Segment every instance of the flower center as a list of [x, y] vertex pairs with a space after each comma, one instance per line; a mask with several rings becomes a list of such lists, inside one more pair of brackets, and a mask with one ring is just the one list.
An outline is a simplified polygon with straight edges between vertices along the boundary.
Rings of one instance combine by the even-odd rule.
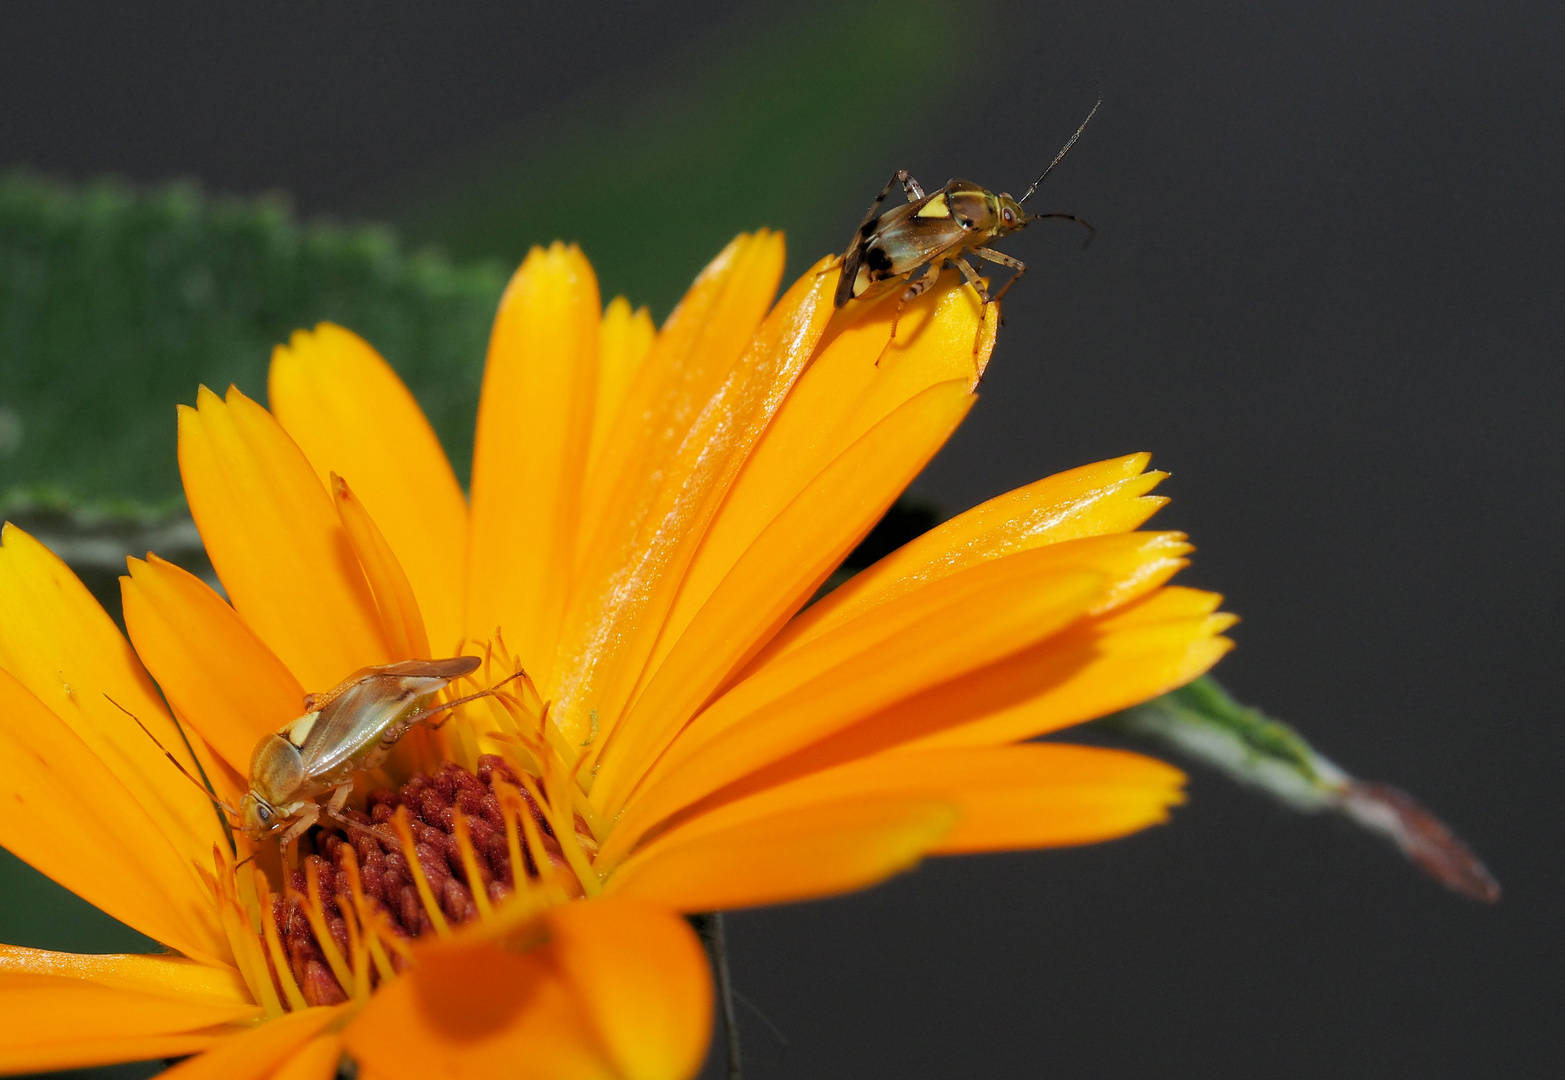
[[[449, 761], [431, 774], [416, 774], [399, 788], [375, 790], [368, 798], [368, 813], [345, 811], [353, 827], [325, 825], [314, 832], [315, 851], [283, 871], [284, 892], [274, 896], [266, 875], [253, 866], [220, 873], [214, 884], [226, 910], [229, 935], [249, 983], [270, 1012], [367, 998], [374, 989], [413, 963], [412, 941], [490, 916], [503, 904], [531, 902], [539, 908], [585, 895], [573, 863], [593, 855], [597, 846], [579, 817], [552, 819], [546, 793], [536, 779], [494, 755], [483, 755], [475, 773]], [[562, 849], [555, 825], [566, 822], [575, 826], [571, 852]]]

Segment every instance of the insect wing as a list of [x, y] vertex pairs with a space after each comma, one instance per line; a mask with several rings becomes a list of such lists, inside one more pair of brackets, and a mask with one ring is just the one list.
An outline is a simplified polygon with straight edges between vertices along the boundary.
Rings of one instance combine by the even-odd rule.
[[[454, 678], [478, 665], [450, 672], [434, 666], [450, 662], [414, 661], [376, 669], [330, 699], [299, 745], [306, 774], [312, 778], [329, 777], [375, 750], [403, 716], [414, 711], [424, 699], [442, 689]], [[402, 670], [421, 664], [417, 674]]]
[[885, 215], [868, 217], [854, 235], [854, 239], [844, 256], [834, 300], [834, 306], [840, 308], [850, 300], [862, 294], [870, 283], [878, 279], [872, 276], [865, 276], [861, 282], [861, 274], [867, 270], [866, 258], [872, 246], [878, 243], [878, 232], [881, 222], [885, 219]]
[[[947, 252], [961, 247], [967, 239], [967, 231], [950, 217], [920, 217], [908, 213], [897, 221], [885, 222], [878, 231], [874, 244], [866, 254], [866, 263], [876, 274], [876, 280], [908, 274]], [[877, 247], [884, 252], [885, 260], [876, 260], [874, 251]], [[876, 265], [884, 261], [884, 269]], [[932, 201], [939, 196], [930, 196]]]
[[893, 278], [906, 276], [918, 268], [961, 248], [968, 239], [968, 232], [948, 214], [941, 216], [920, 216], [918, 212], [944, 197], [938, 193], [921, 202], [896, 208], [879, 219], [872, 235], [861, 240], [850, 253], [859, 256], [850, 264], [845, 260], [838, 295], [853, 298], [863, 296], [873, 284]]
[[439, 679], [449, 682], [476, 670], [484, 662], [477, 656], [458, 656], [450, 658], [427, 660], [407, 660], [379, 666], [369, 669], [378, 674]]
[[862, 238], [856, 234], [855, 240], [844, 256], [834, 301], [834, 307], [841, 308], [854, 296], [854, 288], [863, 259], [865, 245]]

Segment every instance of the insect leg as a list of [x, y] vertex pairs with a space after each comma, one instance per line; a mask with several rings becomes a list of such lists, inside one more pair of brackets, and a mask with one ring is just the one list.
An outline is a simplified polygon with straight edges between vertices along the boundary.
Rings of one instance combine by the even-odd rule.
[[865, 227], [877, 219], [877, 211], [895, 186], [900, 183], [909, 202], [924, 198], [924, 192], [918, 181], [904, 168], [895, 173], [872, 202], [861, 224], [859, 231], [862, 235]]
[[967, 284], [971, 286], [979, 295], [984, 304], [988, 304], [990, 300], [986, 286], [973, 267], [963, 257], [957, 257], [951, 260], [962, 274]]
[[322, 809], [316, 804], [310, 803], [301, 811], [299, 819], [288, 828], [279, 839], [279, 847], [285, 850], [318, 821]]
[[[975, 289], [982, 301], [980, 328], [974, 339], [973, 354], [975, 370], [978, 366], [978, 354], [983, 336], [982, 331], [983, 322], [987, 319], [993, 303], [999, 299], [999, 295], [990, 297], [986, 286], [973, 267], [963, 257], [958, 257], [953, 260], [969, 285]], [[972, 249], [974, 253], [984, 257], [1000, 254], [981, 247]], [[1020, 267], [1019, 261], [1004, 255], [1008, 261], [1006, 265], [1016, 264]], [[1001, 290], [1001, 294], [1010, 286], [1008, 281]], [[981, 378], [982, 372], [978, 370], [974, 378]]]
[[[452, 710], [461, 705], [477, 699], [494, 695], [498, 690], [508, 683], [519, 678], [524, 680], [526, 685], [536, 691], [530, 678], [524, 670], [519, 670], [501, 680], [491, 687], [423, 710], [405, 720], [405, 727], [410, 727], [415, 723], [425, 720], [441, 712]], [[451, 717], [447, 716], [438, 723], [427, 725], [432, 730], [439, 730]]]
[[938, 258], [931, 261], [925, 274], [909, 284], [902, 294], [893, 323], [893, 335], [895, 330], [896, 319], [900, 317], [901, 311], [905, 304], [915, 299], [929, 289], [937, 280], [942, 268], [943, 260]]
[[983, 259], [1004, 266], [1013, 270], [1013, 275], [992, 298], [991, 302], [998, 302], [1015, 282], [1019, 280], [1025, 273], [1027, 269], [1026, 264], [1020, 260], [1001, 252], [983, 247], [974, 248], [972, 253]]
[[910, 283], [900, 296], [893, 317], [890, 336], [886, 346], [876, 360], [875, 366], [879, 367], [880, 361], [895, 342], [897, 329], [901, 315], [906, 305], [929, 289], [937, 280], [942, 268], [942, 259], [937, 258], [929, 263], [928, 268], [924, 274]]
[[340, 813], [352, 791], [353, 783], [350, 781], [338, 786], [333, 792], [326, 809], [327, 815], [334, 816]]
[[322, 814], [343, 829], [346, 834], [355, 830], [375, 836], [380, 839], [395, 844], [399, 843], [397, 837], [374, 825], [367, 825], [349, 818], [341, 812], [354, 785], [349, 781], [335, 789], [329, 802]]

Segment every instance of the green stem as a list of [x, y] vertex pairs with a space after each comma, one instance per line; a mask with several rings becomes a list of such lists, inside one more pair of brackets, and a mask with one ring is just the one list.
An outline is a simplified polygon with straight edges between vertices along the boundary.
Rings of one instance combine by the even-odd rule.
[[1409, 795], [1389, 785], [1359, 780], [1313, 748], [1294, 728], [1237, 702], [1216, 681], [1204, 676], [1175, 691], [1096, 722], [1097, 727], [1139, 741], [1153, 741], [1222, 772], [1239, 783], [1261, 790], [1303, 813], [1334, 812], [1392, 841], [1412, 863], [1452, 890], [1487, 903], [1499, 900], [1500, 886], [1476, 855], [1441, 821]]
[[696, 931], [706, 949], [714, 974], [723, 1024], [727, 1059], [727, 1075], [730, 1080], [741, 1080], [741, 1051], [727, 951], [725, 929], [721, 911], [688, 915], [687, 920]]

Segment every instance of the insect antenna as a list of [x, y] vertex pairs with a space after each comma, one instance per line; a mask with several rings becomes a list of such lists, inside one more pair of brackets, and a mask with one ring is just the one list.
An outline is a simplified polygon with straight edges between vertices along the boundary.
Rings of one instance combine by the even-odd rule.
[[216, 806], [236, 818], [239, 816], [238, 811], [216, 796], [209, 785], [196, 778], [157, 738], [135, 714], [108, 695], [104, 694], [105, 699], [132, 719], [164, 754], [167, 758], [183, 776], [201, 790], [202, 794]]
[[1060, 163], [1075, 144], [1092, 118], [1097, 112], [1103, 101], [1103, 96], [1100, 88], [1097, 100], [1081, 124], [1049, 165], [1018, 201], [1018, 205], [1024, 202], [1036, 191], [1038, 187], [1054, 168]]
[[1085, 228], [1088, 234], [1082, 245], [1083, 250], [1093, 242], [1097, 230], [1087, 221], [1075, 215], [1065, 213], [1051, 212], [1027, 217], [1028, 222], [1046, 219], [1059, 219], [1071, 221]]

